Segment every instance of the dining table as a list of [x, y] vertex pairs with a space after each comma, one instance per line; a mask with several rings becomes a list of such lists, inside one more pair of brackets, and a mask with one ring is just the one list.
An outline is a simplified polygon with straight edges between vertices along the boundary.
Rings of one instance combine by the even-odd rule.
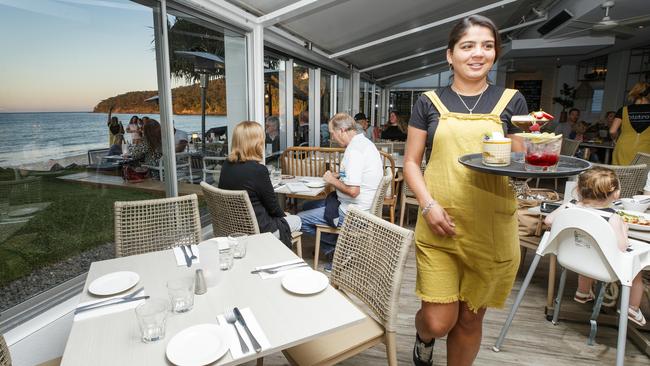
[[101, 276], [118, 271], [133, 271], [139, 275], [139, 283], [133, 287], [144, 287], [143, 293], [154, 298], [168, 298], [166, 281], [184, 278], [194, 278], [196, 269], [202, 269], [207, 287], [207, 293], [195, 296], [193, 309], [182, 314], [170, 313], [167, 320], [165, 337], [161, 340], [149, 343], [142, 342], [134, 309], [74, 320], [62, 359], [62, 366], [101, 365], [168, 365], [172, 364], [166, 357], [167, 343], [180, 331], [199, 324], [217, 324], [217, 317], [235, 307], [248, 310], [253, 314], [268, 343], [261, 351], [233, 358], [232, 348], [211, 365], [237, 365], [269, 355], [364, 321], [367, 316], [343, 294], [329, 284], [322, 292], [311, 295], [296, 295], [284, 289], [280, 277], [262, 279], [261, 275], [250, 272], [257, 267], [292, 260], [300, 260], [294, 253], [270, 233], [247, 236], [247, 254], [243, 259], [235, 259], [232, 269], [224, 271], [219, 270], [219, 245], [214, 239], [202, 242], [198, 245], [200, 262], [189, 266], [179, 266], [173, 250], [165, 250], [95, 262], [91, 265], [84, 288], [79, 298], [80, 304], [97, 298], [89, 293], [88, 288], [93, 281]]
[[589, 141], [585, 141], [580, 143], [579, 147], [582, 148], [600, 149], [604, 150], [605, 154], [603, 162], [606, 164], [610, 164], [611, 160], [610, 161], [611, 154], [615, 146], [615, 142], [607, 142]]

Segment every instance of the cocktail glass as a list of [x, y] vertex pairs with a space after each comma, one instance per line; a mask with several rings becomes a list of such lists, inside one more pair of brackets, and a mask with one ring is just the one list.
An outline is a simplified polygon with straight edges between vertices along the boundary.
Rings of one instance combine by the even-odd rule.
[[552, 172], [556, 171], [560, 155], [562, 140], [561, 138], [550, 139], [542, 140], [534, 138], [524, 138], [524, 142], [526, 150], [525, 157], [525, 164], [524, 166], [526, 171], [541, 172]]

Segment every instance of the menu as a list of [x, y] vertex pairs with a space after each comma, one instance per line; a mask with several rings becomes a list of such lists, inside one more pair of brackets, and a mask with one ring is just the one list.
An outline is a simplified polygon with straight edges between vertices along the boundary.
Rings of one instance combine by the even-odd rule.
[[542, 80], [514, 80], [514, 88], [520, 91], [525, 98], [526, 99], [527, 105], [529, 111], [536, 111], [540, 110], [541, 102]]

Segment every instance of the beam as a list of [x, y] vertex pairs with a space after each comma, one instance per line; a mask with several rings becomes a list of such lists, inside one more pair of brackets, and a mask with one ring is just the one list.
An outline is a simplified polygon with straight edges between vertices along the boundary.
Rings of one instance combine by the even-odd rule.
[[264, 27], [271, 26], [289, 19], [294, 18], [308, 12], [340, 0], [301, 0], [264, 15], [257, 18], [257, 22]]
[[257, 21], [257, 17], [224, 0], [176, 0], [179, 2], [196, 10], [201, 11], [232, 24], [242, 28], [248, 31], [252, 31], [252, 27]]
[[502, 0], [492, 4], [481, 7], [437, 21], [414, 28], [389, 36], [385, 37], [363, 44], [340, 51], [330, 55], [330, 58], [337, 58], [364, 49], [397, 39], [413, 34], [435, 27], [455, 21], [471, 15], [477, 14], [489, 10], [518, 1], [519, 0]]
[[439, 62], [423, 66], [397, 73], [393, 74], [381, 78], [375, 79], [378, 81], [382, 81], [388, 79], [394, 78], [394, 77], [408, 74], [417, 71], [423, 70], [437, 66], [447, 63], [447, 59]]
[[[433, 53], [446, 50], [448, 46], [443, 46], [424, 51], [397, 59], [389, 61], [379, 64], [365, 68], [360, 70], [360, 72], [365, 72], [380, 68], [405, 61], [411, 59], [427, 55]], [[543, 22], [547, 20], [547, 16], [527, 22], [525, 22], [506, 28], [499, 30], [500, 34], [509, 32], [518, 29], [523, 28], [537, 24]]]

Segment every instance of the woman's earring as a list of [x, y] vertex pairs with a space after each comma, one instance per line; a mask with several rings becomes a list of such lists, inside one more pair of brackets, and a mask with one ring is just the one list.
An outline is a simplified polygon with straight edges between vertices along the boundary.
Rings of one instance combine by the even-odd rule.
[[449, 67], [450, 71], [453, 71], [453, 64], [449, 63]]

